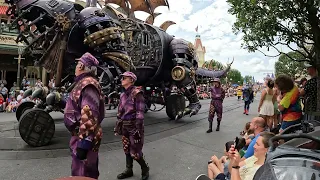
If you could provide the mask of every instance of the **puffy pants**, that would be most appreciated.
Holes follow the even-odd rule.
[[[136,132],[136,128],[129,127],[123,126],[122,133],[123,133],[122,136],[123,149],[126,155],[129,154],[130,154],[133,159],[138,160],[142,157],[142,150],[144,142],[144,135],[143,133],[139,134],[143,137],[141,137],[141,141],[139,143],[135,143],[134,140],[134,133]]]
[[[88,152],[86,160],[79,160],[76,155],[76,153],[77,143],[79,139],[78,136],[72,136],[69,144],[71,152],[72,159],[72,163],[71,167],[72,171],[71,175],[74,176],[79,176],[88,177],[96,179],[98,179],[99,175],[98,165],[99,163],[98,152],[90,151]]]
[[[223,108],[222,101],[220,100],[211,100],[209,112],[208,121],[211,122],[213,121],[214,115],[216,112],[217,116],[217,121],[221,121],[222,119]]]

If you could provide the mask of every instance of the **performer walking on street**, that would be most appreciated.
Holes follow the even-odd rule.
[[[100,124],[104,118],[105,113],[104,98],[101,91],[101,88],[98,81],[94,78],[97,70],[98,60],[89,53],[85,53],[80,59],[76,59],[78,62],[75,71],[76,78],[75,79],[76,85],[70,93],[66,106],[64,114],[64,121],[65,125],[72,135],[69,145],[70,147],[72,158],[72,176],[83,176],[98,179],[99,175],[98,164],[98,152],[102,136],[102,130]]]
[[[248,115],[249,111],[250,105],[253,101],[253,99],[254,97],[252,88],[247,84],[244,88],[243,91],[243,99],[245,104],[244,105],[244,110],[243,114],[244,114]]]
[[[225,92],[223,88],[221,87],[221,83],[219,78],[216,78],[213,80],[214,86],[210,87],[211,97],[212,99],[210,105],[208,120],[209,122],[209,128],[207,131],[207,133],[211,133],[212,131],[212,125],[215,112],[217,115],[217,124],[216,131],[219,131],[220,129],[220,124],[222,119],[223,107],[223,101],[225,97]]]
[[[144,100],[143,93],[140,88],[134,86],[134,84],[137,79],[136,75],[131,72],[126,72],[121,75],[122,77],[121,81],[122,85],[126,90],[121,94],[117,117],[118,118],[115,129],[114,128],[115,135],[122,135],[123,149],[125,153],[126,157],[126,169],[116,177],[119,179],[123,179],[134,176],[132,170],[133,164],[133,160],[135,160],[140,164],[142,172],[142,176],[141,180],[147,180],[149,177],[149,168],[143,156],[142,150],[144,142],[144,118],[145,104]]]

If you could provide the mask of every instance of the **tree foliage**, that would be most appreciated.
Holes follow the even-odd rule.
[[[252,82],[253,78],[253,77],[249,75],[245,75],[247,76],[244,76],[243,80],[247,82],[245,83],[254,83]]]
[[[306,59],[311,59],[313,60],[318,59],[320,52],[320,32],[319,9],[319,0],[226,0],[231,6],[229,12],[237,17],[233,27],[234,32],[238,33],[241,32],[244,34],[242,46],[251,52],[259,50],[262,47],[273,48],[279,52],[275,57],[283,53],[275,46],[280,45],[287,45],[292,51],[296,51],[302,55]],[[296,43],[299,48],[298,50],[291,45]],[[287,55],[290,59],[294,60],[294,58]],[[315,52],[318,56],[313,56]]]
[[[241,72],[239,70],[235,69],[230,69],[230,70],[227,75],[228,81],[232,83],[233,85],[233,83],[238,84],[242,84],[243,82],[243,77],[241,76]]]
[[[282,54],[279,58],[277,62],[275,64],[275,73],[277,77],[280,74],[285,74],[293,78],[295,78],[296,73],[297,74],[302,75],[306,75],[306,71],[302,62],[293,61],[286,55]],[[302,59],[301,54],[298,53],[294,51],[288,53],[289,56],[294,58],[297,59]]]

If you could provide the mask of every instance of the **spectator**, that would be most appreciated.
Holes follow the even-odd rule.
[[[304,107],[306,112],[312,112],[316,111],[317,105],[317,77],[318,73],[316,68],[314,64],[305,64],[308,74],[312,77],[306,83],[303,89],[301,90],[300,95],[305,97],[307,100],[305,107]]]
[[[86,6],[84,7],[96,7],[97,5],[97,0],[86,0]]]
[[[49,82],[48,87],[49,85],[50,90],[51,89],[55,87],[55,77],[53,77]]]
[[[306,78],[302,78],[300,81],[300,87],[303,89],[305,86],[308,80]]]
[[[15,97],[12,97],[12,98],[9,103],[6,109],[7,112],[15,112],[18,106],[18,102],[16,101]]]
[[[275,84],[277,88],[278,88],[282,95],[278,96],[277,100],[278,104],[278,109],[281,111],[282,115],[282,120],[281,127],[279,131],[280,132],[281,132],[289,126],[297,124],[301,122],[301,119],[302,113],[299,95],[299,91],[297,86],[295,86],[292,80],[289,76],[285,75],[279,75],[275,81]]]
[[[261,117],[256,117],[252,119],[250,125],[250,130],[252,130],[255,136],[255,137],[250,143],[246,151],[246,152],[243,157],[242,160],[244,160],[252,156],[253,156],[254,152],[254,146],[256,142],[260,135],[260,133],[264,131],[266,126],[266,121]]]
[[[24,91],[22,90],[20,90],[20,94],[17,96],[17,100],[19,104],[20,104],[23,98]]]
[[[263,117],[267,123],[267,124],[270,130],[271,129],[273,128],[274,107],[274,103],[276,99],[273,89],[274,85],[274,81],[270,79],[268,79],[267,78],[266,83],[267,88],[262,91],[260,102],[258,107],[258,111],[261,117]]]
[[[8,93],[8,89],[3,85],[5,84],[1,84],[0,88],[0,92],[5,100],[8,96],[7,97]]]
[[[17,85],[16,82],[14,82],[12,87],[10,89],[9,95],[16,96]]]
[[[234,143],[233,141],[230,141],[225,144],[225,149],[224,154],[226,154],[219,159],[215,156],[212,156],[211,158],[212,164],[211,162],[208,166],[208,177],[211,179],[218,179],[221,177],[228,177],[226,178],[230,179],[230,174],[228,170],[229,160],[229,151],[231,147]]]
[[[1,93],[0,96],[0,112],[3,112],[5,109],[5,100],[2,95]]]
[[[241,161],[240,156],[233,144],[229,151],[230,156],[229,171],[233,180],[252,180],[257,170],[264,164],[266,156],[269,146],[269,141],[273,136],[274,138],[274,134],[269,132],[262,132],[256,141],[254,145],[254,156],[252,156],[244,161]]]
[[[43,87],[43,82],[42,84],[41,79],[37,79],[37,82],[35,84],[35,88],[37,88],[38,89]]]

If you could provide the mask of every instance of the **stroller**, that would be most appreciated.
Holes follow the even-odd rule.
[[[320,180],[320,126],[314,128],[314,131],[309,133],[289,134],[283,134],[276,136],[269,141],[270,146],[266,158],[265,164],[259,168],[254,177],[254,180]],[[282,139],[288,141],[283,144],[279,146],[276,142]],[[286,132],[295,131],[297,127],[293,126],[288,128]]]

